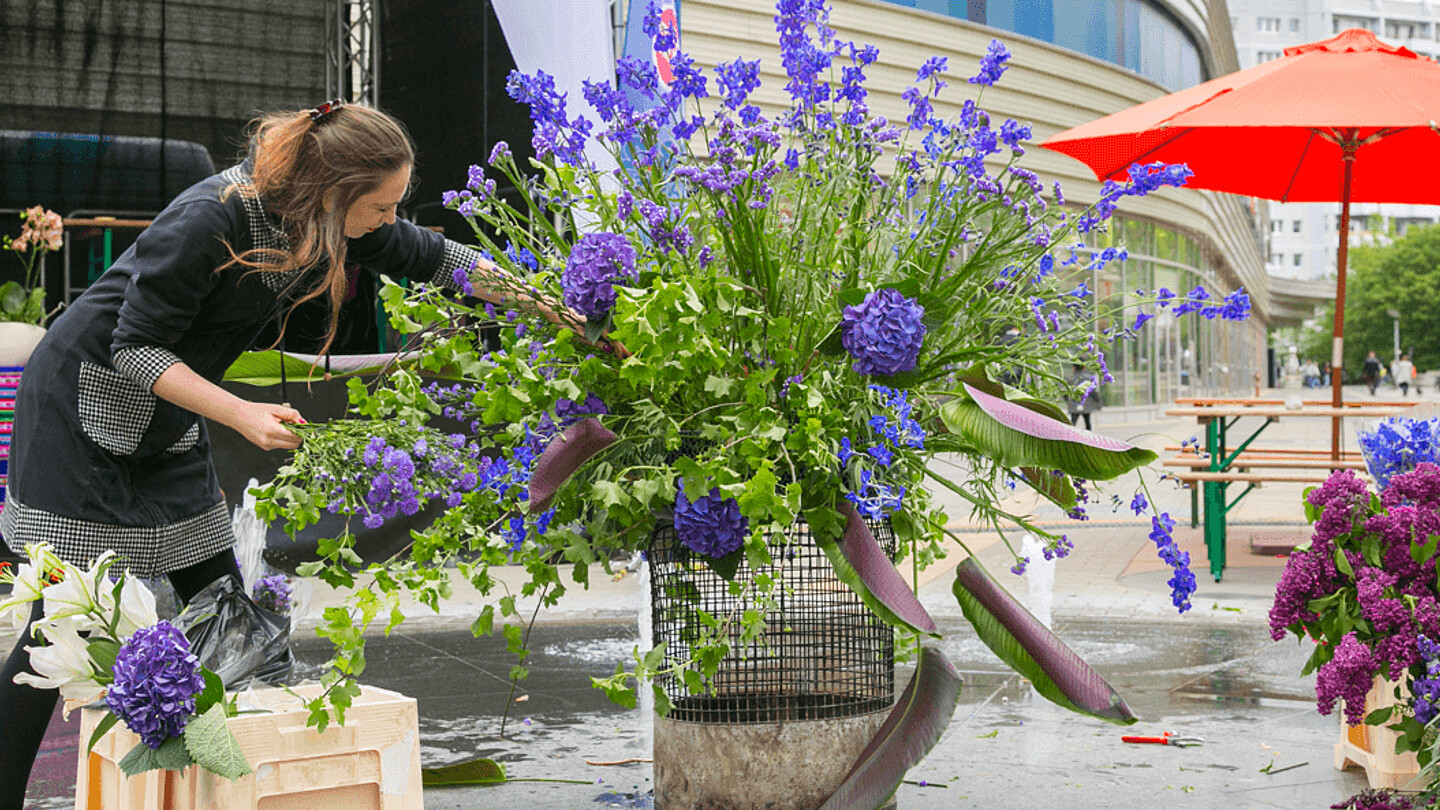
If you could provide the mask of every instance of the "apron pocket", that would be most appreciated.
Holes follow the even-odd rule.
[[[113,369],[93,363],[82,361],[80,366],[78,411],[82,427],[86,435],[103,449],[118,455],[131,455],[137,449],[150,423],[157,401],[154,395],[129,378]]]

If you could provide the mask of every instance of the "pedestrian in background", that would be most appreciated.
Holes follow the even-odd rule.
[[[1073,387],[1081,389],[1085,392],[1079,401],[1074,400],[1067,397],[1067,409],[1073,425],[1077,425],[1079,421],[1083,418],[1086,430],[1092,430],[1092,413],[1099,410],[1101,406],[1097,396],[1097,386],[1089,385],[1092,381],[1092,375],[1088,374],[1082,364],[1072,364],[1072,368],[1066,379]]]
[[[1415,370],[1407,354],[1402,354],[1399,360],[1395,361],[1392,367],[1392,375],[1396,384],[1400,389],[1403,396],[1407,396],[1410,384],[1415,375]]]
[[[1380,382],[1383,371],[1383,366],[1376,356],[1375,351],[1370,351],[1365,360],[1362,367],[1362,377],[1372,396],[1375,392]]]

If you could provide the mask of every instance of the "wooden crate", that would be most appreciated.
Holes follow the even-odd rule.
[[[88,756],[81,754],[77,775],[76,810],[423,810],[417,708],[414,699],[376,687],[364,687],[346,714],[346,725],[329,727],[323,735],[305,725],[307,714],[298,699],[277,688],[253,693],[260,708],[270,709],[270,713],[240,715],[228,721],[253,772],[233,782],[193,766],[182,772],[153,771],[128,779],[117,764],[140,740],[120,723],[102,738]],[[82,716],[81,743],[83,749],[104,712],[87,708]],[[320,693],[318,685],[294,687],[294,691],[308,699]]]
[[[1414,751],[1399,755],[1395,753],[1396,732],[1385,727],[1364,724],[1350,725],[1346,723],[1344,712],[1336,710],[1340,717],[1340,739],[1334,747],[1335,769],[1342,770],[1353,765],[1364,768],[1371,789],[1390,788],[1405,788],[1419,774],[1420,768]],[[1365,711],[1367,715],[1372,711],[1397,704],[1394,692],[1395,683],[1377,677],[1366,699]]]

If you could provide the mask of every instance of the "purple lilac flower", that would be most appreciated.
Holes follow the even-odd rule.
[[[182,733],[194,708],[196,695],[205,687],[197,657],[191,653],[189,640],[167,621],[162,620],[152,627],[139,629],[121,646],[113,668],[114,679],[105,698],[107,707],[152,749],[158,749],[165,741]]]
[[[1341,802],[1331,805],[1331,810],[1418,810],[1418,806],[1414,804],[1411,798],[1388,788],[1382,789],[1366,789]]]
[[[998,39],[992,39],[986,54],[980,61],[980,72],[975,76],[968,79],[969,83],[986,86],[993,86],[999,79],[1006,69],[1005,63],[1011,55],[1003,44]]]
[[[868,294],[860,305],[844,307],[842,318],[842,345],[855,360],[853,367],[856,372],[865,375],[890,375],[914,369],[926,331],[923,321],[924,309],[916,300],[909,298],[892,288],[884,288]]]
[[[603,320],[613,308],[616,300],[613,284],[623,278],[636,279],[635,263],[636,251],[624,235],[612,233],[600,232],[584,235],[573,247],[561,278],[564,304],[593,321]]]
[[[719,559],[741,548],[749,532],[748,519],[741,514],[736,499],[723,497],[717,486],[693,502],[685,495],[683,478],[677,486],[674,515],[674,527],[681,542],[694,552]]]
[[[1379,665],[1370,649],[1364,645],[1353,631],[1346,634],[1336,647],[1332,660],[1321,666],[1318,672],[1316,681],[1317,707],[1321,714],[1329,715],[1333,711],[1336,700],[1343,700],[1346,722],[1352,725],[1363,724],[1365,713],[1365,698],[1373,684],[1373,680],[1379,669]]]
[[[255,583],[252,589],[252,596],[257,605],[275,613],[288,613],[292,605],[292,587],[289,579],[284,573],[276,573],[261,578]]]

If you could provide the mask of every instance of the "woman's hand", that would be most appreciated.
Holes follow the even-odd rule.
[[[243,401],[238,408],[232,425],[245,439],[263,450],[288,449],[298,448],[303,441],[301,437],[283,426],[287,423],[305,423],[298,411],[283,405]]]
[[[183,363],[175,363],[165,370],[156,381],[153,391],[157,396],[234,430],[247,440],[263,450],[294,449],[300,446],[302,438],[284,427],[285,423],[305,423],[298,411],[284,405],[245,400],[202,378]]]

